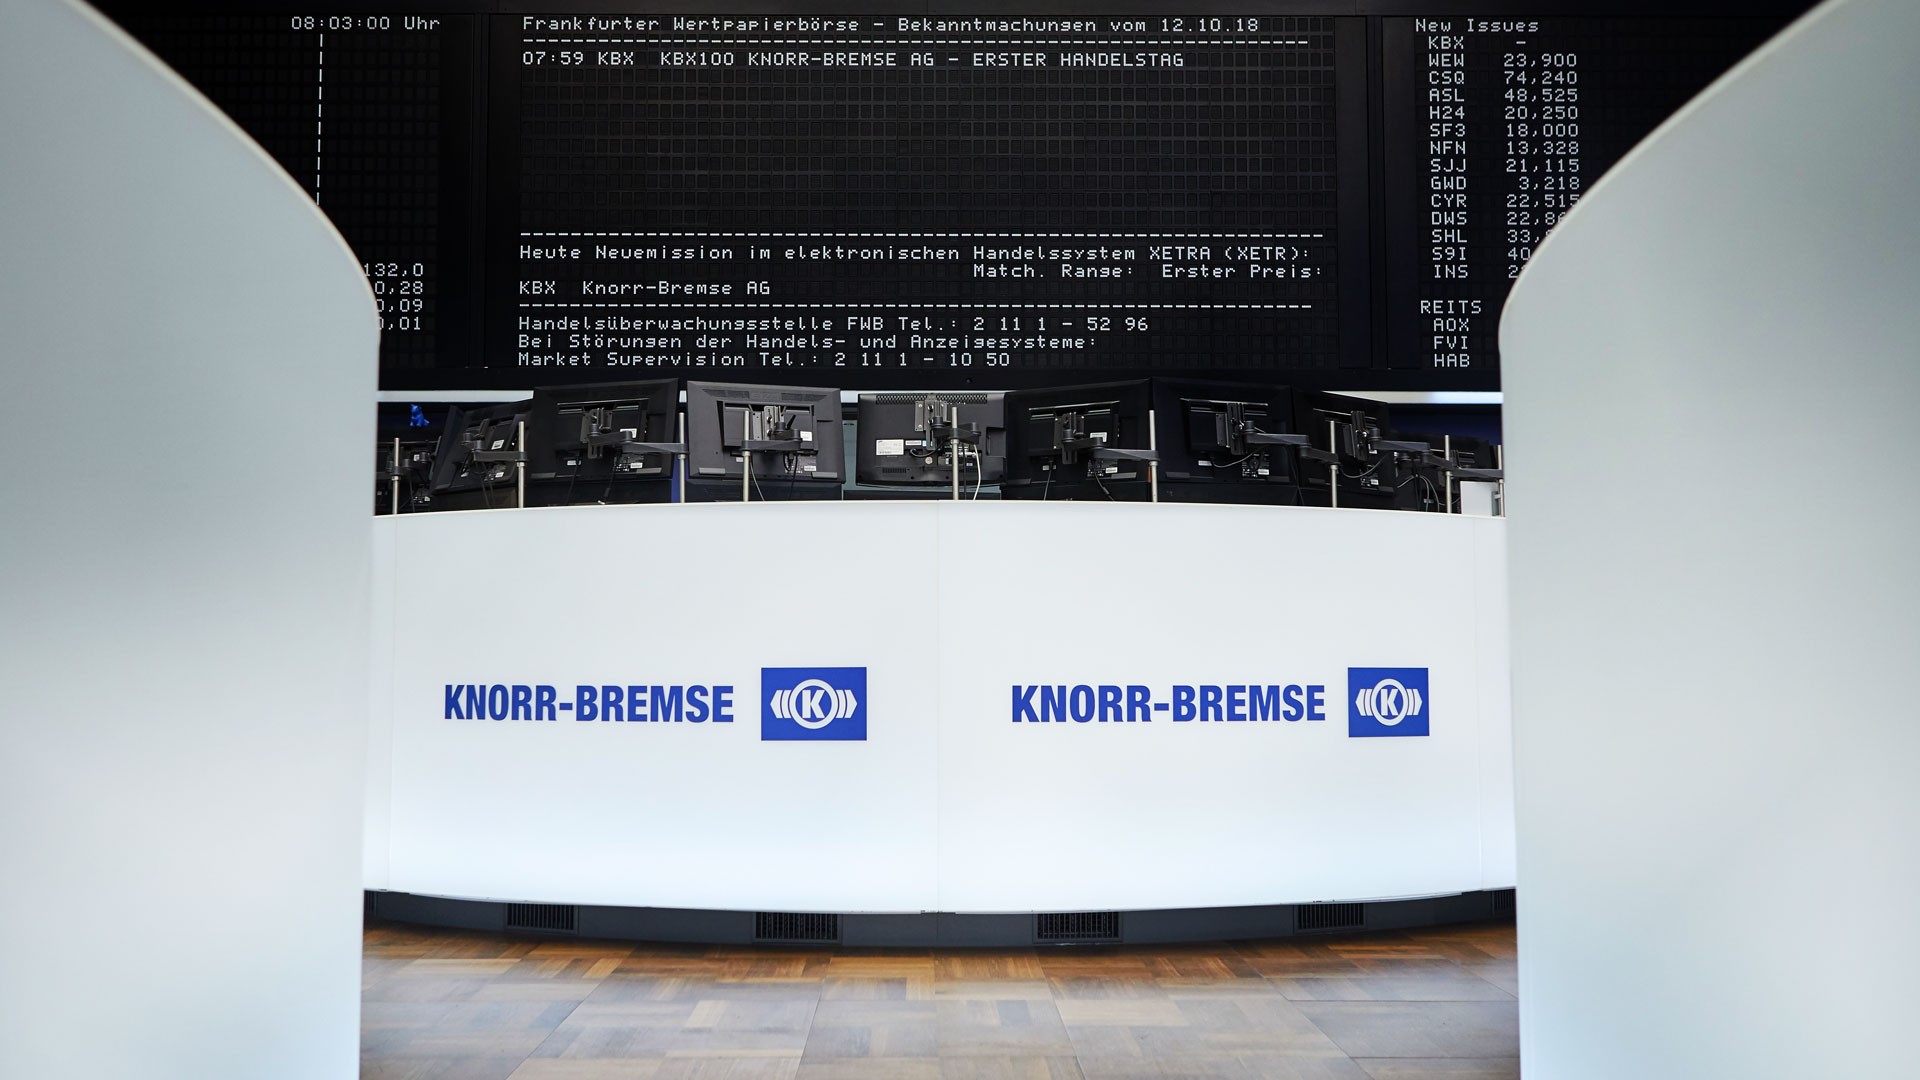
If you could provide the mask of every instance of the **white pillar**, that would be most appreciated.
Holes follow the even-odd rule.
[[[1516,286],[1502,325],[1510,477],[1522,1057],[1528,1080],[1737,1077],[1749,1080],[1911,1075],[1920,854],[1920,702],[1911,687],[1920,666],[1920,493],[1911,477],[1920,406],[1920,7],[1909,0],[1853,0],[1826,4],[1702,96],[1624,160],[1550,237]]]
[[[361,789],[365,760],[370,485],[377,323],[357,262],[303,192],[221,115],[101,18],[61,0],[12,0],[0,6],[0,509],[0,1077],[347,1078],[357,1073]]]

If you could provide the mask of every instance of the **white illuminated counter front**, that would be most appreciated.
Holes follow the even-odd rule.
[[[841,503],[601,507],[413,515],[376,520],[376,678],[367,853],[367,888],[447,897],[659,908],[909,913],[1172,909],[1425,896],[1512,887],[1514,860],[1503,520],[1375,511],[1150,504]]]

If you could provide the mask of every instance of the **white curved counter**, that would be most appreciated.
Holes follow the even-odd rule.
[[[1159,504],[838,503],[603,507],[431,514],[377,519],[374,726],[366,886],[416,894],[637,907],[854,912],[995,912],[1215,907],[1420,896],[1512,887],[1514,876],[1504,521],[1376,511]]]

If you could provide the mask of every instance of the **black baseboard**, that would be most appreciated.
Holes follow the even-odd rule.
[[[847,914],[807,920],[809,940],[762,936],[770,925],[789,925],[758,912],[578,905],[530,905],[540,910],[536,927],[526,925],[528,905],[499,901],[458,899],[382,891],[366,893],[366,918],[469,930],[605,939],[708,944],[817,944],[847,947],[1021,947],[1080,944],[1155,944],[1271,938],[1407,929],[1514,917],[1514,890],[1491,890],[1426,898],[1358,903],[1146,910],[1117,912],[1117,935],[1109,919],[1095,935],[1075,941],[1070,926],[1064,937],[1048,913],[996,914],[921,913],[907,914]],[[519,923],[510,925],[509,907]]]

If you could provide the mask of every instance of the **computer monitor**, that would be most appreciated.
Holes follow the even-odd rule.
[[[1403,469],[1412,481],[1402,483],[1402,508],[1458,513],[1462,504],[1459,486],[1463,479],[1491,481],[1500,475],[1492,444],[1486,440],[1469,436],[1395,432],[1395,439],[1423,443],[1431,449],[1425,460],[1409,465],[1410,457],[1402,454]],[[1409,491],[1410,486],[1417,486],[1418,491]]]
[[[1486,440],[1470,436],[1401,431],[1395,430],[1375,445],[1391,453],[1397,475],[1395,509],[1433,512],[1459,512],[1462,502],[1459,486],[1462,480],[1491,482],[1501,476],[1492,444]]]
[[[838,389],[693,381],[687,384],[687,498],[692,501],[839,499],[845,472],[840,396]],[[751,459],[751,481],[745,467]]]
[[[1144,501],[1150,498],[1150,463],[1153,459],[1150,417],[1152,398],[1149,380],[1008,392],[1006,397],[1007,431],[1007,471],[1002,486],[1002,498],[1048,501],[1081,500]]]
[[[438,443],[454,406],[448,404],[387,402],[376,405],[377,431],[374,458],[374,507],[376,515],[393,514],[397,500],[399,513],[411,513],[433,509],[430,490],[432,466]]]
[[[869,393],[858,396],[856,477],[859,484],[952,486],[957,452],[961,489],[975,493],[986,484],[999,484],[1006,471],[1005,394],[997,392],[944,392],[936,393]]]
[[[1395,509],[1401,477],[1394,451],[1381,444],[1391,430],[1389,408],[1382,402],[1321,392],[1296,392],[1295,414],[1298,430],[1310,439],[1314,450],[1338,456],[1338,465],[1307,463],[1301,473],[1302,499],[1308,505],[1329,506],[1332,500],[1331,472],[1338,468],[1338,505],[1342,507]]]
[[[1447,489],[1452,482],[1447,458],[1443,456],[1444,436],[1396,430],[1388,433],[1390,445],[1401,447],[1427,447],[1424,452],[1414,453],[1404,449],[1394,455],[1397,475],[1395,508],[1423,512],[1448,512]]]
[[[1501,469],[1501,460],[1492,442],[1481,438],[1461,435],[1434,438],[1435,451],[1440,452],[1443,448],[1451,459],[1456,473],[1495,470]]]
[[[1152,380],[1162,501],[1293,505],[1299,502],[1300,455],[1291,393],[1286,386],[1160,378]]]
[[[679,437],[679,381],[667,380],[575,385],[534,390],[528,432],[528,504],[541,506],[670,501]]]
[[[375,516],[433,510],[430,487],[432,470],[437,441],[400,439],[397,450],[393,438],[376,441],[375,456],[374,510]]]
[[[516,505],[519,429],[530,417],[531,402],[522,400],[467,409],[453,408],[436,450],[431,488],[435,510],[457,510],[512,507]]]

